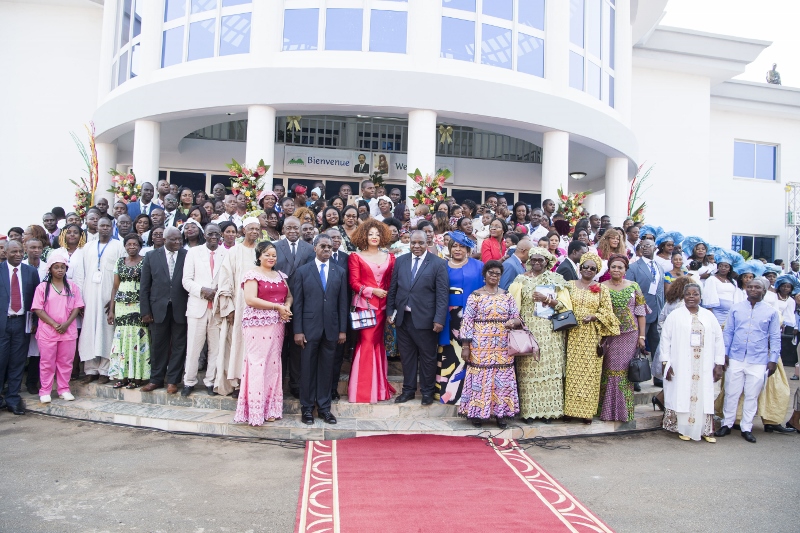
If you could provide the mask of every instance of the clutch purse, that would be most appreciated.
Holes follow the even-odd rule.
[[[357,310],[355,306],[351,306],[350,313],[351,324],[353,330],[359,330],[377,326],[376,310],[372,309],[368,300],[367,302],[368,309],[362,310]],[[360,300],[363,291],[363,287],[358,294]]]
[[[651,380],[652,379],[651,370],[647,352],[642,351],[636,354],[629,364],[628,373],[628,381],[635,383],[639,383]]]
[[[577,326],[577,321],[573,311],[570,310],[555,314],[550,318],[553,327],[553,331],[565,331]]]
[[[539,362],[540,356],[539,345],[532,333],[526,328],[522,329],[513,329],[509,331],[508,342],[508,355],[517,357],[528,356]]]

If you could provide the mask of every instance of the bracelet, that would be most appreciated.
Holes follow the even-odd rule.
[[[644,336],[639,336],[639,339],[646,339],[646,337]]]

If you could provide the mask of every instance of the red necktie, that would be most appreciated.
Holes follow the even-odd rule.
[[[14,267],[11,282],[11,310],[15,313],[19,312],[22,307],[22,300],[20,291],[18,275],[17,276],[18,268]]]
[[[210,251],[210,267],[212,276],[212,280],[213,280],[214,272],[214,251]],[[210,300],[208,303],[208,308],[211,309],[212,307],[212,303]]]

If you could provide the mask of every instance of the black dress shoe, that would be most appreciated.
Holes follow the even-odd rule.
[[[634,391],[637,392],[641,392],[641,387],[639,383],[634,383]]]
[[[337,392],[339,391],[333,391],[331,395],[331,399],[332,401],[336,400],[340,400],[340,394]]]
[[[193,392],[194,388],[194,386],[184,386],[181,391],[181,396],[183,397],[187,397]]]
[[[502,417],[498,417],[496,420],[497,425],[499,429],[504,430],[508,428],[508,424],[507,423]]]
[[[431,405],[433,402],[433,397],[431,396],[423,396],[422,399],[421,404],[424,406]]]
[[[25,414],[25,410],[22,404],[21,403],[14,406],[7,406],[7,410],[15,415],[23,415]]]
[[[301,421],[305,424],[309,425],[313,425],[314,423],[314,417],[311,410],[304,410],[302,413],[301,417]]]
[[[404,403],[415,398],[415,393],[411,392],[405,392],[401,394],[396,398],[395,399],[394,403]]]
[[[653,383],[655,387],[662,387],[663,389],[663,380],[658,378],[653,378]]]
[[[29,386],[27,388],[27,392],[32,395],[39,395],[39,389]]]
[[[219,395],[214,391],[214,387],[213,385],[211,386],[207,386],[206,389],[208,395],[210,396],[214,396]]]
[[[300,400],[300,393],[299,389],[290,389],[290,395],[296,399]]]
[[[731,429],[727,426],[723,425],[713,434],[717,437],[723,437],[728,435],[731,433]]]
[[[769,433],[773,432],[780,433],[796,433],[795,429],[787,427],[784,427],[780,425],[776,425],[764,424],[764,428],[765,432]]]
[[[751,443],[756,443],[756,439],[752,434],[751,432],[747,431],[742,431],[741,434],[743,438],[747,441]]]
[[[329,411],[325,411],[320,413],[320,417],[322,418],[325,423],[332,424],[336,424],[337,420],[333,414]]]

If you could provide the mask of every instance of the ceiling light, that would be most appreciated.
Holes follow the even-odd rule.
[[[571,174],[570,172],[570,177],[576,180],[580,180],[586,177],[588,175],[584,172],[572,172]]]

